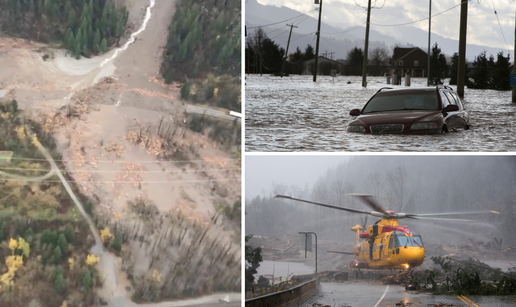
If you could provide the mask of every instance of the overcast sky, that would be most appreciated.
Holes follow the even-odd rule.
[[[515,29],[514,20],[516,8],[516,0],[471,0],[468,5],[468,43],[501,48],[507,53],[507,45],[509,50],[513,50]],[[399,24],[413,21],[428,17],[429,0],[384,1],[379,0],[371,2],[382,8],[371,10],[371,23],[386,25]],[[367,0],[323,0],[323,20],[329,24],[344,23],[355,25],[363,25],[366,20],[366,9],[357,6],[356,4],[367,7]],[[432,32],[454,40],[459,38],[460,5],[447,12],[432,18]],[[303,13],[313,10],[314,6],[314,0],[257,0],[261,4],[266,5],[285,6]],[[442,12],[459,4],[461,0],[432,0],[432,15]],[[428,19],[411,25],[428,31]],[[372,25],[372,28],[383,33],[395,27],[381,27]],[[493,4],[496,9],[505,40],[505,42],[494,11]],[[311,16],[317,18],[317,12],[311,12]]]
[[[246,155],[245,160],[245,199],[251,199],[257,196],[270,196],[273,181],[274,182],[284,184],[288,186],[296,185],[304,188],[307,183],[310,189],[312,186],[321,175],[325,174],[329,167],[335,166],[348,160],[350,156],[331,156],[327,155],[321,156],[311,156],[299,155],[295,156],[275,155]]]

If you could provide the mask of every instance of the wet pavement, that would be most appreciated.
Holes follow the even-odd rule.
[[[493,296],[489,297],[473,296],[468,296],[462,299],[456,296],[451,296],[431,295],[414,291],[408,291],[399,285],[386,285],[379,283],[355,282],[351,283],[321,283],[321,289],[318,294],[299,306],[314,306],[315,303],[323,305],[328,305],[338,307],[361,307],[370,306],[374,307],[399,306],[423,307],[436,306],[474,306],[476,305],[484,307],[507,306],[512,306],[516,305],[516,296]]]
[[[440,135],[370,135],[346,133],[347,122],[353,118],[348,114],[351,109],[363,107],[368,100],[378,89],[388,86],[397,88],[405,86],[386,85],[386,77],[368,77],[368,88],[361,88],[361,76],[341,76],[337,77],[319,76],[317,83],[312,82],[312,76],[294,76],[281,78],[265,75],[246,75],[245,98],[245,107],[246,129],[245,133],[246,151],[427,151],[516,151],[516,103],[511,103],[511,91],[477,90],[465,89],[465,106],[470,115],[471,130],[463,130]],[[426,86],[426,78],[412,78],[412,87]]]

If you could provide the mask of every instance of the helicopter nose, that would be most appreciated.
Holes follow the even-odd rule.
[[[425,253],[425,251],[423,247],[407,247],[404,252],[406,261],[411,267],[414,266],[418,266],[422,264],[424,259]]]

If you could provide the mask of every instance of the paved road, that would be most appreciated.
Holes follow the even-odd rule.
[[[512,306],[516,305],[516,296],[481,297],[475,296],[469,296],[462,299],[456,296],[447,296],[429,295],[412,291],[405,290],[404,287],[397,285],[385,285],[381,283],[370,283],[362,281],[360,282],[336,283],[321,283],[321,289],[317,295],[300,305],[304,307],[311,306],[315,303],[337,307],[383,307],[390,306],[394,307],[402,300],[405,304],[412,303],[406,306],[419,307],[440,306],[437,304],[444,304],[441,306],[461,306],[465,307],[472,306],[492,307],[499,306]]]

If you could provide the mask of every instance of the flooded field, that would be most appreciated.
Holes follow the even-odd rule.
[[[265,75],[246,75],[245,98],[245,125],[246,151],[370,151],[516,151],[516,103],[511,103],[511,91],[477,90],[465,89],[465,106],[470,116],[471,130],[451,132],[443,135],[366,135],[346,132],[347,122],[353,118],[348,114],[351,109],[362,108],[367,101],[379,88],[388,86],[397,88],[402,86],[386,85],[386,77],[368,77],[368,86],[365,90],[361,85],[361,77],[351,76],[341,76],[337,77],[319,76],[316,84],[312,80],[312,76],[294,76],[281,78]],[[412,87],[426,86],[426,78],[412,78]]]

